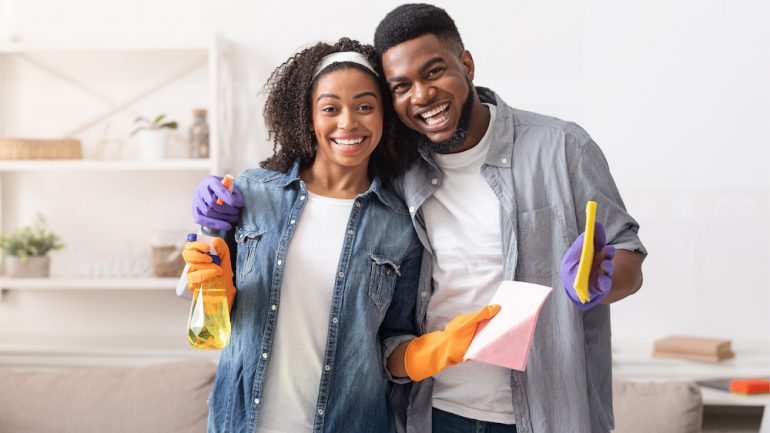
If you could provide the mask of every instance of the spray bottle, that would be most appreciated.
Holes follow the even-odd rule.
[[[200,349],[211,349],[215,350],[224,348],[228,343],[231,331],[229,311],[230,307],[228,301],[225,282],[221,276],[204,282],[192,288],[192,300],[190,313],[188,321],[188,340],[193,347]],[[188,241],[197,241],[205,242],[211,245],[210,252],[214,264],[221,265],[212,241],[212,237],[222,237],[223,233],[216,230],[202,226],[199,235],[192,234],[188,235]],[[222,182],[228,189],[232,188],[233,176],[227,175]],[[186,267],[179,284],[184,280],[184,289],[188,294],[186,274]],[[221,198],[216,203],[222,204]],[[179,286],[176,291],[179,293]]]

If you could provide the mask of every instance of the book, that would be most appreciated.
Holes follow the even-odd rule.
[[[653,357],[675,358],[711,362],[716,362],[732,358],[735,356],[731,349],[731,340],[685,336],[671,336],[663,339],[656,340],[654,344]]]
[[[763,378],[744,378],[700,380],[696,382],[698,385],[739,394],[750,395],[768,393],[770,392],[770,378],[767,377]]]

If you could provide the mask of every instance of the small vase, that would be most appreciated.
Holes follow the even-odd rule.
[[[143,160],[159,160],[164,159],[167,137],[166,131],[161,129],[162,130],[142,130],[138,132],[137,137],[140,150],[140,158]]]
[[[30,257],[26,260],[22,260],[16,256],[5,256],[5,267],[6,275],[10,277],[49,277],[50,259],[48,256],[42,256]]]

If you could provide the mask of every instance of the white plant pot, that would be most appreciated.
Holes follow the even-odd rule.
[[[48,277],[50,268],[50,258],[47,256],[41,256],[31,257],[26,260],[22,260],[18,257],[14,256],[5,256],[5,267],[6,275],[10,277]]]
[[[140,158],[143,160],[157,160],[164,159],[166,152],[167,132],[164,130],[140,130],[137,135],[137,139],[140,151]]]

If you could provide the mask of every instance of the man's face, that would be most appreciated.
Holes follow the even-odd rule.
[[[400,119],[407,127],[429,139],[428,147],[437,152],[447,152],[461,145],[466,137],[472,104],[471,81],[473,77],[473,62],[467,51],[459,55],[453,43],[441,41],[434,34],[427,34],[391,47],[382,56],[384,74],[392,94],[394,109]]]

